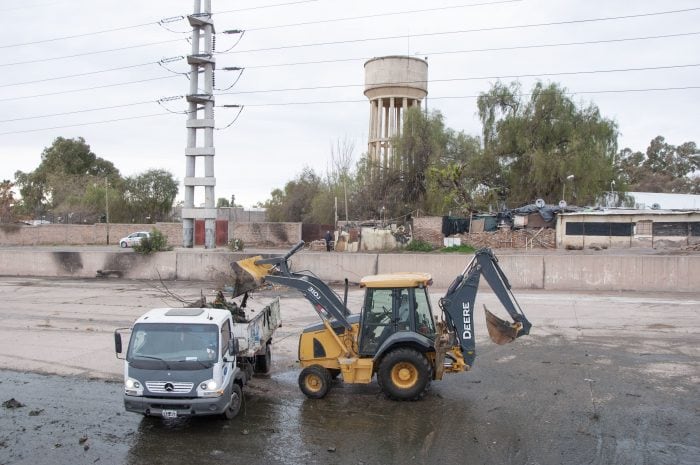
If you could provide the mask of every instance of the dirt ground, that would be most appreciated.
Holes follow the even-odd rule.
[[[211,418],[160,420],[123,412],[120,361],[114,356],[112,332],[118,327],[125,327],[150,308],[182,305],[158,284],[118,280],[85,280],[6,278],[0,285],[0,464],[183,464],[187,463],[314,464],[498,463],[521,464],[700,464],[700,395],[699,332],[700,294],[556,293],[541,291],[515,291],[520,303],[533,325],[531,335],[506,346],[494,346],[486,337],[482,311],[476,315],[478,357],[473,371],[434,382],[423,401],[404,403],[385,400],[376,383],[364,386],[335,384],[325,400],[305,399],[297,387],[296,342],[301,327],[318,321],[312,307],[292,293],[282,293],[283,328],[277,331],[273,346],[273,371],[269,378],[255,378],[246,388],[244,409],[233,422]],[[203,294],[213,298],[213,289],[205,283],[168,282],[168,292],[191,301]],[[482,291],[476,301],[503,315],[495,295]],[[358,310],[362,295],[356,288],[350,292],[350,307]],[[274,296],[275,290],[255,294],[261,303]],[[444,290],[433,289],[434,305]]]

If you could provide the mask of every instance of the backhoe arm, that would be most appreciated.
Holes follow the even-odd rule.
[[[503,321],[485,309],[488,331],[492,340],[499,344],[510,342],[516,338],[529,333],[531,326],[513,295],[507,278],[498,264],[498,260],[490,249],[477,250],[474,257],[461,274],[456,277],[439,303],[445,317],[445,322],[454,333],[466,364],[472,366],[475,356],[475,345],[473,311],[475,299],[478,291],[479,282],[482,274],[500,301],[515,322],[511,323]]]

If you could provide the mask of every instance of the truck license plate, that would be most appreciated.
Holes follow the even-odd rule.
[[[163,418],[176,418],[177,416],[177,411],[175,410],[162,410],[161,414]]]

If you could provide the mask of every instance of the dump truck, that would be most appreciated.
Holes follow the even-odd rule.
[[[320,323],[305,328],[299,338],[299,361],[302,369],[297,382],[301,390],[309,398],[323,398],[332,386],[332,379],[341,376],[344,383],[370,383],[375,376],[385,396],[395,400],[416,400],[422,398],[432,380],[441,380],[444,374],[468,371],[472,366],[476,356],[473,312],[480,279],[484,277],[513,320],[509,322],[501,319],[485,308],[488,334],[496,344],[505,344],[529,333],[531,325],[513,295],[510,285],[491,249],[478,250],[461,273],[457,276],[439,301],[442,317],[439,321],[433,313],[428,289],[432,282],[430,274],[416,271],[366,276],[359,283],[365,290],[363,305],[359,312],[352,314],[347,305],[347,279],[343,299],[329,286],[310,272],[293,272],[288,260],[305,245],[301,241],[285,255],[269,258],[253,257],[237,262],[235,269],[244,270],[249,276],[246,282],[268,282],[296,289],[310,302],[321,319]]]
[[[137,319],[130,328],[117,328],[114,333],[116,356],[124,360],[124,389],[123,400],[126,411],[165,418],[207,415],[221,415],[228,419],[234,418],[240,410],[242,399],[242,390],[254,373],[268,373],[271,367],[271,342],[275,329],[281,326],[279,298],[265,305],[251,304],[246,293],[240,305],[234,303],[231,308],[159,308],[150,310]],[[128,347],[123,355],[122,334],[130,333]]]

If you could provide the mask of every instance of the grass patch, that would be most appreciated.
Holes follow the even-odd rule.
[[[462,245],[447,247],[440,249],[439,252],[448,253],[460,253],[467,254],[474,253],[476,249],[473,246],[464,244],[466,245]]]
[[[420,240],[412,240],[405,248],[406,251],[417,252],[430,252],[434,250],[434,247],[430,243]]]

